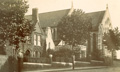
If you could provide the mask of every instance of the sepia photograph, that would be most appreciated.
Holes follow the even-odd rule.
[[[0,72],[120,72],[120,17],[120,0],[0,0]]]

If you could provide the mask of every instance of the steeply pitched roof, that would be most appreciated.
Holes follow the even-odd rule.
[[[105,12],[105,9],[104,11],[100,11],[88,13],[86,13],[86,15],[91,17],[92,19],[92,30],[94,30],[94,31],[98,29],[98,27],[102,20]]]
[[[42,28],[45,27],[53,27],[58,25],[58,23],[62,18],[63,17],[67,15],[68,15],[68,14],[70,10],[71,9],[67,9],[63,10],[54,11],[50,12],[42,13],[39,14],[40,24]],[[98,26],[101,22],[103,18],[105,11],[106,10],[102,11],[93,12],[89,13],[86,13],[86,15],[90,16],[92,19],[92,26],[93,30],[97,30],[98,28]],[[26,18],[31,20],[32,19],[32,15],[27,15]]]
[[[40,12],[39,17],[40,21],[39,19],[41,27],[52,27],[57,26],[58,22],[62,19],[62,17],[66,16],[70,10],[71,9],[66,9],[64,10],[60,10],[51,12],[41,13]],[[27,15],[26,18],[31,20],[32,19],[32,15]]]

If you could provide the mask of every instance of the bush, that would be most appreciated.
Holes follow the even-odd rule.
[[[104,64],[108,66],[109,66],[113,65],[113,61],[112,57],[109,57],[107,55],[104,59]]]
[[[54,50],[52,49],[48,49],[45,54],[44,52],[43,55],[44,53],[43,57],[45,57],[49,58],[49,55],[52,54],[53,55],[54,54]]]
[[[53,59],[54,61],[58,60],[59,57],[60,59],[60,61],[69,62],[69,58],[73,57],[72,56],[72,50],[67,47],[63,46],[58,49],[59,50],[54,51],[53,55]]]
[[[95,49],[92,53],[92,59],[95,60],[99,60],[99,61],[103,60],[102,54],[101,50],[97,49]]]
[[[63,48],[59,49],[59,50],[54,52],[54,56],[57,57],[71,57],[72,55],[72,50],[71,50],[67,48]]]

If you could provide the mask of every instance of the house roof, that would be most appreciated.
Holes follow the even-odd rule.
[[[67,15],[68,15],[68,14],[70,10],[71,9],[65,9],[66,10],[51,11],[53,12],[40,13],[39,16],[40,21],[40,25],[42,28],[45,27],[54,27],[58,25],[58,23],[62,18],[63,17]],[[93,30],[97,30],[99,25],[101,22],[103,18],[105,11],[104,9],[104,11],[100,11],[88,13],[85,14],[89,16],[92,18],[92,26]],[[28,15],[24,17],[27,17],[25,18],[32,20],[32,15]]]

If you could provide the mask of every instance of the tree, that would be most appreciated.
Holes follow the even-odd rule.
[[[108,47],[108,50],[116,50],[120,49],[120,33],[118,27],[116,28],[112,29],[114,30],[110,29],[109,32],[104,34],[104,37],[106,41],[105,43]]]
[[[1,45],[5,45],[7,40],[10,44],[11,45],[15,45],[16,51],[19,47],[19,43],[22,42],[22,43],[25,42],[25,36],[28,36],[30,33],[31,35],[31,33],[33,29],[33,24],[31,23],[32,22],[26,19],[25,18],[24,16],[27,11],[27,10],[29,7],[26,1],[20,0],[0,0],[0,43]]]
[[[120,33],[118,27],[114,28],[113,30],[109,30],[109,34],[113,43],[115,46],[114,50],[115,49],[116,50],[120,49]]]
[[[120,33],[118,27],[117,28],[111,29],[110,28],[109,32],[104,34],[104,40],[106,41],[103,42],[105,46],[106,44],[107,48],[110,52],[112,56],[111,55],[111,59],[110,57],[106,57],[105,60],[108,65],[112,65],[113,64],[113,60],[115,57],[115,51],[120,49]],[[109,61],[106,61],[107,60]]]
[[[76,43],[77,44],[83,45],[86,41],[89,35],[92,23],[91,22],[91,18],[86,15],[83,11],[78,9],[79,10],[74,10],[74,12],[70,15],[66,16],[62,18],[58,25],[58,31],[60,39],[65,41],[65,43],[71,45],[73,51],[73,45],[74,47]],[[74,67],[73,68],[74,70]]]
[[[59,22],[58,27],[58,31],[60,39],[64,40],[65,42],[71,45],[80,44],[84,44],[87,38],[88,38],[90,27],[91,29],[91,19],[86,16],[84,12],[81,10],[75,10],[72,14],[71,16],[66,16]]]

